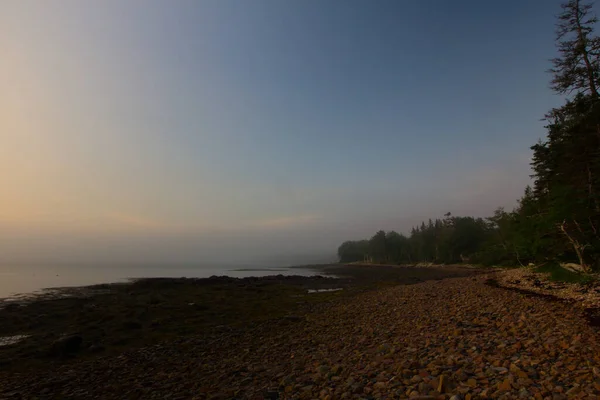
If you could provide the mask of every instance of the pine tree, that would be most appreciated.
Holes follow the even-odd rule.
[[[565,259],[575,258],[583,267],[596,263],[600,258],[600,238],[597,233],[600,214],[600,187],[598,179],[600,172],[600,102],[598,94],[598,80],[600,76],[600,39],[592,34],[597,18],[591,14],[592,5],[578,0],[570,0],[562,5],[562,13],[558,16],[557,33],[557,46],[560,56],[552,60],[555,67],[550,70],[554,75],[550,85],[558,94],[575,94],[564,106],[552,110],[546,115],[548,135],[546,140],[533,146],[533,166],[535,181],[534,196],[540,211],[533,217],[540,229],[549,225],[555,227],[549,232],[541,235],[548,244],[547,255]]]
[[[560,56],[552,60],[554,67],[550,70],[553,74],[552,87],[559,94],[569,94],[575,91],[588,94],[594,98],[598,98],[598,71],[600,63],[600,42],[598,38],[593,36],[594,28],[597,19],[591,12],[592,4],[584,3],[579,0],[570,0],[561,6],[563,11],[558,15],[557,33],[557,46]]]

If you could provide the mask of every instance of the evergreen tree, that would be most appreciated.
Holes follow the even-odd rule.
[[[600,42],[598,38],[593,36],[594,28],[597,18],[591,12],[592,4],[583,2],[579,0],[570,0],[561,5],[562,11],[558,16],[558,22],[556,31],[557,37],[557,46],[560,56],[552,60],[554,67],[550,71],[554,76],[552,80],[552,87],[558,94],[569,94],[575,91],[579,93],[586,93],[594,98],[598,98],[598,69],[600,65]]]
[[[597,233],[600,214],[600,188],[599,184],[600,166],[600,103],[598,93],[598,80],[600,76],[600,39],[593,35],[593,27],[597,20],[591,13],[591,4],[586,4],[578,0],[569,0],[562,8],[557,27],[557,45],[560,56],[552,60],[555,67],[550,71],[554,74],[551,87],[559,94],[576,94],[564,106],[552,110],[546,115],[548,135],[546,140],[533,146],[533,166],[535,181],[534,195],[540,209],[536,217],[541,228],[549,225],[554,227],[542,237],[550,244],[545,250],[547,255],[567,260],[574,259],[585,267],[597,264],[600,242]],[[541,216],[545,220],[542,224],[539,220]]]
[[[472,261],[493,264],[524,264],[532,262],[561,261],[575,261],[587,269],[600,269],[600,98],[598,90],[600,83],[600,39],[594,35],[594,26],[598,19],[591,13],[592,5],[579,0],[569,0],[562,5],[562,12],[558,15],[557,34],[558,57],[553,60],[551,87],[556,93],[571,96],[563,106],[552,110],[546,116],[547,137],[530,148],[533,152],[532,162],[534,187],[527,187],[516,208],[509,213],[499,208],[490,218],[459,217],[446,213],[443,219],[429,220],[412,229],[409,238],[393,232],[378,231],[369,241],[347,242],[340,246],[340,259],[375,259],[380,262],[408,263],[421,262],[452,263],[464,261]]]

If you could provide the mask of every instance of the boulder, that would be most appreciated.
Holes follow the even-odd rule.
[[[51,349],[51,354],[60,356],[69,355],[77,353],[80,349],[83,342],[82,336],[78,335],[64,335],[58,339],[52,344]]]

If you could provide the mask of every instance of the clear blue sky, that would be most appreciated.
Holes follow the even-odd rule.
[[[0,68],[0,175],[6,192],[0,199],[0,235],[11,248],[4,248],[5,260],[27,258],[33,246],[62,260],[77,247],[82,258],[111,251],[116,259],[215,260],[259,259],[275,254],[333,254],[341,240],[370,236],[378,228],[407,231],[421,219],[446,213],[488,215],[498,206],[512,207],[529,181],[530,146],[544,136],[543,113],[563,101],[549,91],[548,59],[554,56],[554,16],[559,10],[559,1],[374,1],[272,0],[150,1],[10,0],[0,3],[0,50],[4,56]]]

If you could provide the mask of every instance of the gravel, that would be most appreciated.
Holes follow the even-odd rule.
[[[487,285],[490,276],[458,278],[380,289],[341,299],[299,318],[284,318],[251,327],[184,339],[173,339],[154,346],[126,352],[118,356],[103,356],[27,373],[0,372],[0,398],[17,399],[33,398],[48,399],[278,399],[376,399],[397,398],[463,400],[486,398],[501,399],[553,399],[582,398],[595,399],[600,397],[600,346],[598,329],[587,325],[583,308],[573,303],[539,297]]]

